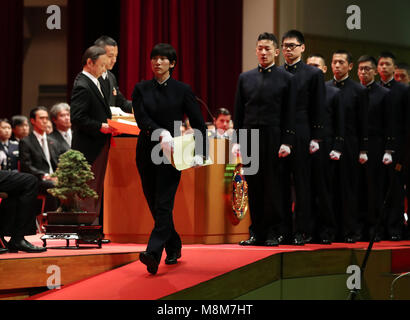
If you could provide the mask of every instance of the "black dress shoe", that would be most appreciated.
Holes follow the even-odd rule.
[[[19,251],[21,251],[29,253],[39,253],[47,251],[47,249],[43,247],[38,247],[33,245],[26,240],[25,239],[15,240],[11,239],[8,243],[8,249],[10,253],[16,253]]]
[[[296,234],[294,238],[293,239],[292,243],[293,245],[302,246],[305,244],[305,241],[302,235],[300,234]]]
[[[0,254],[4,254],[9,252],[8,249],[4,248],[0,248]]]
[[[256,246],[262,244],[255,238],[257,237],[252,236],[247,240],[242,240],[239,244],[239,245],[244,246]]]
[[[332,240],[331,240],[327,238],[322,238],[324,239],[321,239],[320,243],[324,245],[330,245],[332,244]]]
[[[147,266],[147,271],[152,274],[155,275],[157,272],[159,264],[153,255],[153,254],[146,252],[141,252],[139,258],[141,262]]]
[[[401,241],[401,236],[399,235],[393,235],[390,237],[390,241]]]
[[[280,236],[276,237],[271,237],[267,239],[264,243],[264,246],[269,246],[273,247],[274,246],[278,246],[283,242],[284,238],[283,236]]]
[[[177,259],[181,258],[181,250],[177,250],[179,251],[168,254],[165,260],[165,264],[170,265],[177,264]]]

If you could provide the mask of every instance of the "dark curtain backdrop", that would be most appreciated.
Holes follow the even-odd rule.
[[[7,0],[1,2],[0,19],[0,37],[2,40],[2,57],[0,60],[0,93],[2,98],[0,110],[0,118],[6,118],[10,119],[12,115],[21,114],[22,108],[21,104],[22,100],[23,54],[23,23],[24,11],[23,0]]]
[[[120,36],[120,26],[121,20],[120,13],[120,1],[106,0],[68,0],[68,43],[67,47],[68,53],[67,87],[68,101],[70,101],[72,88],[75,77],[82,69],[81,62],[83,54],[88,47],[92,46],[96,39],[103,35],[107,35],[118,41],[121,49]],[[118,70],[118,63],[113,71],[116,75]]]
[[[155,44],[162,42],[170,43],[177,49],[178,61],[173,77],[191,85],[195,94],[207,103],[212,112],[219,107],[223,106],[232,111],[237,80],[242,68],[242,0],[121,0],[121,18],[120,77],[120,87],[127,98],[131,98],[132,91],[137,82],[153,78],[150,63],[150,51]],[[206,120],[211,120],[206,111],[202,110]]]

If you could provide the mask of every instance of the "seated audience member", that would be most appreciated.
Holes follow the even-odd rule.
[[[49,120],[48,119],[46,126],[46,134],[49,135],[53,132],[53,125],[51,121]]]
[[[38,180],[32,175],[24,173],[0,170],[0,191],[7,193],[8,198],[2,200],[0,206],[0,239],[6,248],[0,248],[0,253],[24,251],[23,252],[37,253],[46,251],[46,248],[34,246],[25,239],[25,235],[31,235],[36,234],[36,227],[35,223],[36,213],[34,205],[38,191]],[[10,241],[6,242],[3,236],[11,236]]]
[[[229,111],[225,108],[219,108],[216,112],[216,117],[214,120],[215,130],[210,130],[211,134],[211,137],[229,139],[232,135],[233,131],[231,128],[231,115]]]
[[[404,63],[398,63],[395,70],[394,77],[397,82],[400,82],[406,85],[409,85],[410,81],[410,67],[408,64]]]
[[[29,123],[28,118],[22,115],[17,115],[12,117],[11,121],[12,131],[13,133],[11,139],[12,141],[16,141],[18,142],[25,137],[29,135],[30,131]]]
[[[53,106],[50,111],[50,115],[54,125],[54,131],[50,135],[57,143],[58,151],[58,155],[62,154],[71,149],[72,133],[71,129],[70,110],[70,106],[66,103],[60,103]]]
[[[30,121],[33,127],[33,131],[28,136],[21,140],[19,144],[20,154],[20,163],[21,171],[35,175],[39,180],[39,193],[47,197],[46,204],[46,211],[54,210],[58,207],[58,203],[57,199],[48,194],[47,189],[55,187],[55,179],[50,176],[56,170],[58,162],[58,150],[55,141],[46,135],[46,127],[49,117],[47,109],[44,107],[37,107],[30,111]]]
[[[4,170],[13,171],[11,170],[17,171],[18,169],[19,147],[17,142],[10,140],[12,132],[11,126],[10,122],[6,119],[0,119],[0,150],[3,154],[3,159],[4,160],[0,161],[1,169]]]

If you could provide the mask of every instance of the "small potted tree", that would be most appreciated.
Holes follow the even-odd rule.
[[[47,213],[48,224],[55,225],[57,224],[64,225],[91,224],[99,214],[96,212],[91,213],[83,211],[80,206],[80,199],[94,198],[98,198],[97,193],[89,187],[88,182],[94,179],[94,175],[89,164],[82,153],[76,150],[70,150],[60,156],[58,166],[56,171],[52,176],[57,178],[57,183],[56,187],[47,190],[49,193],[60,200],[60,206],[56,212],[51,212]]]

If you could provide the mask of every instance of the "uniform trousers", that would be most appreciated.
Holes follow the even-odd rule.
[[[151,158],[151,151],[158,142],[152,142],[149,137],[141,135],[138,141],[136,153],[136,162],[141,181],[144,194],[154,221],[154,226],[149,239],[146,251],[154,255],[158,262],[160,262],[164,247],[167,254],[170,254],[180,250],[182,245],[180,237],[175,228],[173,220],[173,212],[175,197],[181,176],[181,173],[170,164],[154,164]]]

